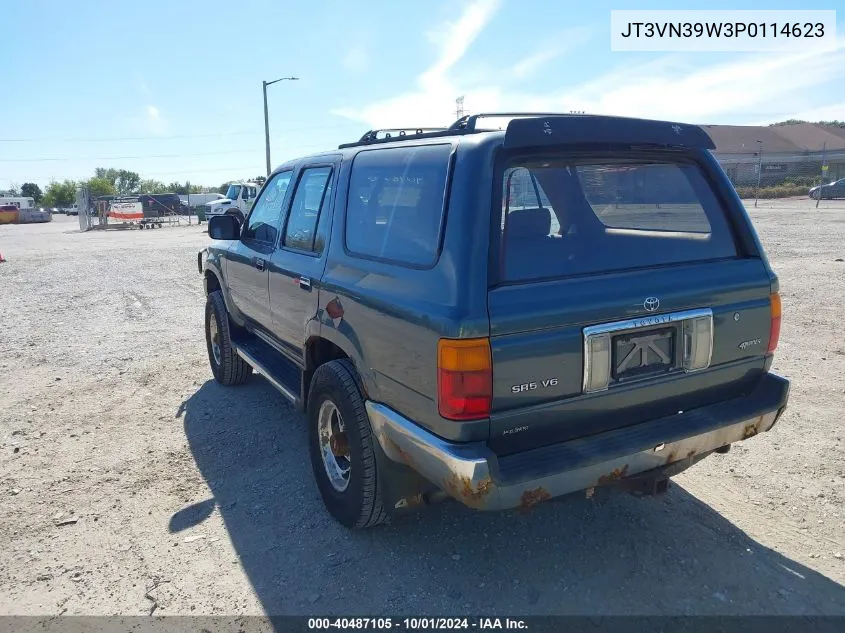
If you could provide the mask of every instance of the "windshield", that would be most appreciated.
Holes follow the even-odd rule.
[[[241,187],[240,185],[230,185],[226,193],[226,198],[231,199],[229,200],[234,200],[238,199],[240,193]]]

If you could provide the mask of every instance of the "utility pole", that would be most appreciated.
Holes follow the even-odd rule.
[[[277,82],[287,80],[296,81],[300,78],[291,76],[292,77],[284,77],[268,82],[262,80],[263,94],[264,115],[265,129],[266,168],[268,178],[271,172],[270,144],[268,111],[267,92],[267,87]]]
[[[815,207],[818,208],[821,199],[822,191],[821,186],[825,183],[825,179],[827,175],[828,166],[826,159],[826,140],[823,144],[822,157],[822,175],[820,179],[819,184],[818,196],[816,199],[816,203]]]
[[[459,120],[465,116],[464,103],[464,96],[461,96],[456,99],[456,119]]]
[[[761,184],[762,166],[762,162],[763,144],[761,140],[755,140],[758,144],[758,165],[757,169],[758,173],[757,185],[755,191],[755,201],[754,206],[757,207],[760,184]]]

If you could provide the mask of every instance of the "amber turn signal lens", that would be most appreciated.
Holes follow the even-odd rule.
[[[770,335],[767,352],[772,354],[776,349],[778,344],[781,326],[782,306],[780,297],[778,293],[773,293],[770,298],[771,304],[771,320]]]
[[[455,420],[471,420],[489,417],[492,403],[492,363],[489,339],[485,338],[475,339],[441,339],[438,344],[438,407],[440,415],[445,418]]]

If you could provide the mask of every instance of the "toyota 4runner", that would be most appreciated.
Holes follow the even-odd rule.
[[[778,283],[742,203],[711,153],[713,142],[699,126],[604,116],[510,114],[466,116],[447,129],[376,130],[333,151],[290,161],[273,171],[246,218],[215,216],[209,223],[210,244],[197,255],[207,294],[205,325],[209,360],[215,379],[226,386],[245,382],[254,368],[306,415],[312,468],[326,509],[343,525],[362,528],[382,522],[393,512],[448,495],[477,510],[526,508],[553,497],[611,485],[646,494],[665,491],[669,478],[711,454],[771,428],[786,408],[789,382],[769,372],[780,331],[781,311]],[[505,131],[482,122],[507,116]]]

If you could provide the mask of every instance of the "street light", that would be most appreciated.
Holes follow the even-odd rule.
[[[755,142],[758,143],[758,164],[757,168],[758,174],[757,185],[755,189],[755,199],[754,206],[756,209],[759,195],[759,190],[761,182],[762,166],[762,161],[763,143],[760,139],[755,139]]]
[[[269,177],[271,170],[270,145],[268,112],[267,93],[267,86],[271,85],[278,82],[286,80],[295,81],[300,79],[292,76],[290,77],[284,77],[268,82],[262,80],[264,107],[265,135],[266,155],[266,164],[267,176]]]

